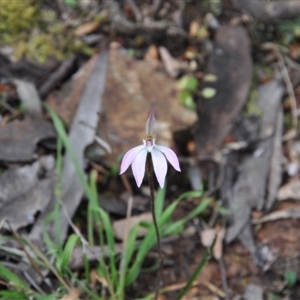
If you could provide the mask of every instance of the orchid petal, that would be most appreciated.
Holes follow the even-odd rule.
[[[158,182],[161,188],[165,187],[164,186],[165,179],[167,172],[167,162],[165,157],[159,150],[154,147],[151,152],[153,167],[154,167],[154,171],[156,175]]]
[[[140,187],[144,177],[145,172],[145,168],[146,160],[148,152],[146,148],[145,148],[140,151],[137,154],[134,159],[132,163],[132,169],[134,177],[136,181],[137,186]]]
[[[124,156],[121,163],[120,174],[123,174],[128,168],[131,165],[135,158],[138,153],[143,149],[145,149],[145,147],[144,145],[140,145],[140,146],[135,147],[128,151]]]
[[[149,117],[146,122],[146,135],[152,135],[155,123],[154,109],[152,109],[150,113]]]
[[[155,145],[154,147],[158,149],[160,151],[165,155],[167,159],[170,163],[177,171],[181,172],[180,166],[179,163],[177,156],[174,151],[167,147],[159,145]]]

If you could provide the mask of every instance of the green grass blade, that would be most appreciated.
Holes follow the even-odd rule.
[[[77,174],[86,194],[89,199],[92,199],[92,194],[84,173],[77,160],[75,154],[69,141],[69,139],[63,124],[59,117],[57,115],[52,108],[45,104],[45,106],[51,118],[56,131],[57,131],[58,135],[67,151],[68,154],[74,165]]]
[[[0,291],[0,300],[8,300],[6,299],[15,300],[27,300],[28,298],[24,295],[17,291],[12,291],[6,290],[8,291]]]
[[[84,268],[85,279],[89,284],[90,280],[90,262],[85,253],[83,256]]]
[[[126,273],[128,272],[128,267],[132,258],[134,251],[136,248],[136,241],[138,234],[139,228],[140,228],[139,224],[136,224],[130,231],[128,235],[127,243],[126,244],[126,249],[124,249],[124,253],[123,254],[125,257],[124,267],[123,274],[120,274],[119,278],[119,282],[117,291],[117,295],[121,295],[124,294],[125,286]]]
[[[67,268],[71,258],[72,253],[76,244],[79,240],[79,238],[77,235],[73,234],[71,234],[68,239],[63,250],[62,255],[58,256],[56,263],[57,269],[61,272],[66,268]]]
[[[13,284],[15,287],[28,292],[30,290],[28,285],[24,282],[16,275],[13,273],[8,269],[0,264],[0,278],[1,278],[5,279],[8,283]]]
[[[138,248],[138,250],[135,261],[128,271],[128,275],[126,277],[125,285],[127,286],[131,284],[137,277],[140,272],[142,262],[143,262],[144,258],[149,251],[154,245],[156,243],[156,239],[155,230],[153,223],[149,226],[149,230],[148,230],[146,235],[143,240],[140,244]],[[162,224],[161,216],[163,213],[163,209],[165,198],[165,194],[166,188],[162,189],[159,189],[156,195],[155,202],[155,211],[158,221],[158,227],[160,228],[161,222]]]
[[[155,212],[157,219],[158,219],[161,214],[162,213],[165,200],[166,187],[166,183],[165,186],[163,189],[158,189],[158,190],[155,197]]]
[[[103,222],[103,226],[105,230],[105,233],[109,249],[110,270],[111,274],[111,279],[115,284],[115,288],[118,282],[118,272],[116,267],[115,252],[115,243],[114,234],[112,226],[110,219],[108,215],[104,210],[97,206],[96,211],[98,212],[102,222]]]
[[[141,269],[141,265],[145,257],[150,250],[154,245],[156,243],[155,232],[153,224],[152,224],[147,233],[147,234],[139,245],[135,260],[128,272],[128,275],[126,279],[126,284],[127,286],[133,283],[139,274]],[[190,197],[200,197],[203,193],[200,191],[192,191],[181,194],[179,198],[172,203],[163,211],[158,219],[158,228],[162,228],[164,224],[166,224],[168,220],[170,220],[171,216],[179,202],[185,198]]]
[[[211,202],[209,199],[203,199],[194,210],[185,217],[182,219],[172,223],[167,226],[163,229],[163,235],[168,235],[178,233],[178,230],[180,233],[180,229],[182,229],[185,223],[189,221],[195,217],[199,215],[208,207]]]
[[[94,246],[94,223],[97,222],[97,217],[95,214],[95,208],[99,207],[99,203],[97,187],[96,177],[97,173],[93,171],[90,174],[90,178],[91,196],[93,196],[89,199],[88,208],[87,223],[88,239],[90,244]],[[99,225],[98,223],[99,229],[101,224],[101,220],[98,220]]]

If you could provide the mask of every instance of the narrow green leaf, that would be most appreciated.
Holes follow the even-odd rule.
[[[8,269],[0,264],[0,278],[2,278],[11,283],[18,288],[22,289],[23,290],[29,290],[29,288],[26,283],[21,280],[18,276],[13,273]]]
[[[0,291],[0,300],[8,300],[6,299],[15,300],[27,300],[28,298],[24,295],[21,293],[17,291],[10,291],[6,290],[8,291]]]
[[[166,188],[166,182],[165,185],[163,189],[158,189],[158,190],[155,197],[155,212],[157,219],[160,216],[163,210],[165,198]]]
[[[115,250],[115,243],[113,230],[112,225],[110,219],[108,215],[102,208],[98,207],[94,209],[98,214],[105,230],[105,234],[107,239],[109,250],[109,257],[110,265],[111,279],[114,283],[116,285],[118,281],[118,272],[116,267]]]
[[[86,194],[89,199],[92,199],[92,194],[85,175],[76,158],[76,157],[69,140],[66,131],[62,122],[52,108],[45,104],[44,106],[45,106],[52,120],[54,126],[63,144],[66,149],[68,154],[74,165],[76,172],[77,176],[78,176]]]
[[[79,238],[77,235],[73,234],[71,234],[68,239],[64,248],[62,255],[58,257],[57,261],[56,262],[57,269],[61,271],[67,267],[69,263],[75,246],[79,239]]]
[[[152,224],[147,233],[147,234],[139,245],[135,260],[128,272],[128,275],[126,279],[126,286],[131,285],[140,273],[141,265],[145,257],[149,251],[154,245],[156,243],[155,232],[153,224]],[[180,201],[188,197],[200,197],[203,192],[201,191],[193,191],[187,192],[182,194],[179,198],[168,206],[162,213],[158,219],[158,228],[162,228],[165,223],[169,220],[176,207]]]
[[[123,274],[120,274],[119,278],[119,282],[117,292],[118,295],[122,295],[124,293],[125,287],[126,275],[128,271],[128,267],[132,258],[134,251],[136,248],[136,241],[138,234],[139,228],[139,224],[137,224],[130,230],[126,244],[126,248],[124,253],[125,257],[123,272]]]

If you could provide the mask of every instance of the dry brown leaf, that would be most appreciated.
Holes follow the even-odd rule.
[[[223,239],[225,235],[225,231],[222,227],[221,229],[217,230],[217,236],[214,248],[213,249],[213,254],[214,258],[218,260],[222,257],[223,253]]]
[[[116,238],[123,240],[126,228],[129,231],[137,224],[143,221],[144,222],[152,222],[152,214],[150,213],[144,213],[138,216],[133,216],[128,219],[122,219],[114,222],[113,225],[113,230]],[[147,229],[142,227],[141,226],[138,232],[138,237],[143,237],[147,233]]]
[[[198,32],[200,27],[198,22],[194,20],[194,21],[191,22],[189,28],[189,32],[192,37],[196,37],[198,34]]]
[[[91,22],[87,22],[89,23],[82,24],[75,29],[74,34],[74,35],[78,37],[81,36],[92,33],[93,32],[98,28],[101,23],[102,22],[97,21],[93,21]]]
[[[165,146],[172,147],[172,132],[185,129],[194,124],[197,118],[196,112],[182,106],[178,101],[177,84],[172,78],[157,68],[157,63],[152,61],[140,60],[135,60],[129,57],[123,49],[116,43],[110,44],[110,59],[105,92],[103,101],[105,114],[105,124],[108,134],[114,137],[111,141],[112,146],[116,153],[120,153],[127,150],[134,145],[140,144],[145,134],[145,121],[147,120],[151,107],[155,107],[155,114],[156,120],[167,123],[169,127],[165,127],[164,132],[163,141]],[[154,132],[154,134],[157,144],[163,144],[161,140],[161,132]]]
[[[285,210],[275,211],[259,219],[254,219],[252,220],[252,224],[259,224],[271,221],[274,221],[282,219],[296,218],[299,219],[300,217],[300,209],[299,207],[297,208],[287,209]]]
[[[201,241],[202,245],[206,247],[210,247],[211,246],[216,235],[217,234],[215,229],[204,229],[201,233]]]
[[[216,286],[210,282],[203,280],[197,280],[193,283],[192,287],[199,286],[197,285],[202,285],[208,288],[211,292],[220,297],[223,298],[225,297],[225,293],[220,289]],[[173,291],[180,290],[186,286],[187,282],[182,282],[184,283],[178,283],[174,284],[164,287],[164,292],[169,292]]]
[[[158,50],[156,46],[154,45],[150,45],[144,57],[145,60],[153,60],[157,61],[158,59]]]
[[[95,287],[97,282],[98,282],[102,285],[106,287],[108,286],[108,283],[106,279],[99,275],[99,273],[94,269],[93,269],[90,274],[91,280],[91,285],[94,289]]]
[[[79,300],[79,298],[82,292],[80,288],[72,288],[67,295],[66,295],[62,298],[60,299],[63,300]]]
[[[201,232],[201,239],[202,245],[206,247],[210,247],[211,246],[213,242],[215,237],[216,237],[216,241],[213,250],[213,254],[214,258],[218,260],[222,257],[223,249],[223,239],[225,235],[225,230],[222,228],[219,228],[215,229],[206,229]]]
[[[280,188],[278,192],[277,199],[282,201],[285,200],[291,199],[296,200],[300,200],[300,182],[298,178],[293,180],[292,180]]]

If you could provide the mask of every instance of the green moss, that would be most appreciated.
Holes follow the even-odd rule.
[[[1,5],[0,14],[0,20],[1,18],[0,27],[0,34],[1,42],[6,42],[8,43],[14,41],[15,37],[21,35],[25,32],[29,32],[33,27],[37,26],[38,22],[39,14],[39,9],[38,7],[39,1],[35,1],[2,1]]]
[[[23,58],[34,59],[40,62],[45,62],[50,56],[54,56],[57,60],[62,60],[69,56],[72,52],[80,52],[89,55],[93,52],[91,48],[75,37],[73,35],[72,29],[66,28],[63,23],[56,19],[55,14],[50,11],[44,11],[40,9],[40,0],[29,0],[27,1],[2,1],[0,12],[0,44],[4,45],[8,45],[12,47],[14,51],[14,55],[19,59]]]

